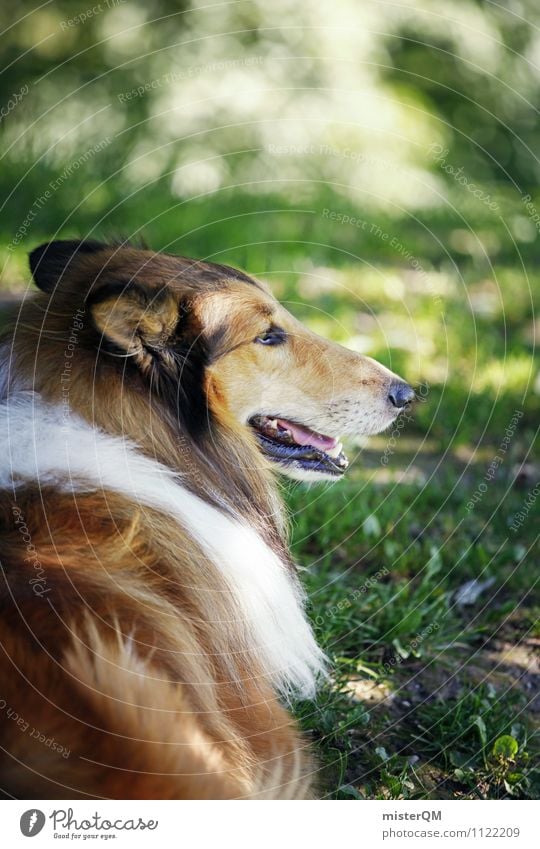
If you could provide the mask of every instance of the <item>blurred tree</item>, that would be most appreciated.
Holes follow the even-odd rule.
[[[0,233],[13,255],[44,236],[62,232],[146,228],[165,245],[186,229],[195,248],[205,221],[269,208],[348,209],[355,214],[401,221],[420,252],[440,258],[440,247],[427,232],[426,223],[451,250],[475,250],[474,241],[452,236],[464,211],[484,232],[492,231],[489,250],[513,250],[504,227],[485,203],[471,195],[434,159],[433,149],[448,150],[448,161],[511,210],[526,250],[536,234],[519,196],[536,193],[540,174],[536,152],[540,12],[534,0],[516,0],[507,6],[460,0],[450,8],[441,0],[389,4],[375,0],[344,0],[337,6],[309,0],[300,5],[291,0],[251,0],[207,6],[197,0],[189,7],[184,0],[101,0],[91,7],[87,0],[56,0],[38,5],[36,0],[20,0],[15,9],[5,3],[0,10],[2,86],[0,131],[3,149],[0,189],[3,198]],[[272,226],[294,237],[317,240],[317,224],[312,215]],[[339,244],[375,244],[377,254],[392,253],[372,232],[336,235]],[[178,225],[178,204],[190,200],[182,209],[182,229]]]

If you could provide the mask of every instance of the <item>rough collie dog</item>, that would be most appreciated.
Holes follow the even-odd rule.
[[[36,248],[29,260],[39,293],[25,301],[0,350],[2,457],[0,463],[1,580],[0,597],[0,786],[6,795],[19,798],[306,798],[312,794],[314,767],[306,745],[284,705],[294,696],[311,697],[327,666],[303,611],[303,593],[287,548],[285,525],[273,473],[309,481],[340,478],[349,464],[338,438],[343,434],[373,434],[387,427],[414,397],[410,387],[377,362],[315,336],[281,307],[263,284],[232,268],[121,245],[58,241]]]

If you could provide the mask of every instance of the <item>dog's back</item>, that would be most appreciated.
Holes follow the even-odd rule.
[[[216,625],[209,617],[232,615],[228,587],[209,574],[208,561],[192,539],[172,524],[169,517],[133,504],[127,499],[110,492],[71,495],[48,487],[40,493],[22,488],[13,502],[4,495],[1,502],[1,560],[3,569],[0,676],[2,683],[2,784],[13,797],[69,798],[92,796],[108,798],[228,798],[260,795],[303,796],[308,790],[308,761],[302,754],[304,747],[287,714],[248,656],[235,658],[235,679],[228,659],[240,648],[227,645],[226,623],[216,641]]]

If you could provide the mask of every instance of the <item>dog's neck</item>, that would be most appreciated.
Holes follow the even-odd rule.
[[[283,507],[274,475],[247,428],[238,424],[220,421],[209,413],[207,429],[196,439],[184,432],[173,412],[165,411],[151,400],[146,406],[147,421],[153,422],[146,435],[133,435],[134,439],[147,453],[181,474],[186,484],[197,495],[217,507],[247,520],[283,559],[289,560]]]
[[[324,667],[324,657],[317,645],[303,611],[303,593],[295,576],[289,573],[275,548],[266,544],[246,516],[232,517],[192,492],[172,469],[145,454],[126,436],[111,435],[89,424],[80,415],[68,414],[57,404],[46,403],[35,393],[22,390],[11,394],[0,406],[0,432],[5,435],[6,451],[0,462],[0,488],[9,491],[17,503],[24,505],[26,497],[35,498],[50,487],[84,498],[95,490],[111,491],[127,498],[134,513],[146,506],[170,517],[166,525],[173,528],[176,521],[184,534],[173,561],[179,582],[198,579],[190,570],[190,547],[185,545],[185,532],[207,557],[207,566],[223,579],[216,584],[229,606],[224,627],[232,628],[234,644],[253,659],[266,680],[285,694],[293,692],[308,698],[313,695],[317,679]],[[152,538],[152,525],[148,523],[149,543]]]
[[[175,411],[164,405],[144,382],[128,370],[123,373],[104,354],[98,359],[74,356],[68,363],[67,373],[62,350],[55,340],[42,335],[39,340],[39,356],[35,356],[35,340],[30,336],[30,344],[4,345],[3,358],[9,360],[8,372],[11,389],[22,389],[37,392],[45,402],[60,406],[66,418],[72,413],[110,435],[126,438],[137,444],[147,457],[154,459],[180,475],[186,487],[212,505],[244,519],[266,540],[283,560],[290,562],[283,508],[274,474],[247,428],[233,420],[221,421],[209,412],[206,429],[196,437],[184,432]]]

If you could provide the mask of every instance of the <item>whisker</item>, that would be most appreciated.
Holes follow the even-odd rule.
[[[100,352],[109,356],[120,358],[127,358],[137,356],[139,352],[138,351],[128,352],[121,354],[106,350],[107,349],[101,349]]]

